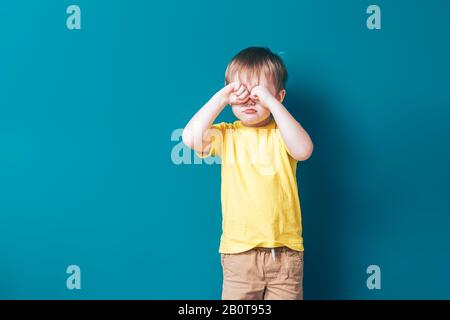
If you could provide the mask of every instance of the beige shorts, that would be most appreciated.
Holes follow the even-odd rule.
[[[234,254],[221,254],[221,260],[223,271],[223,281],[222,300],[303,300],[303,259],[304,255],[303,251],[296,251],[286,247],[274,248],[261,248],[257,247],[245,252]]]

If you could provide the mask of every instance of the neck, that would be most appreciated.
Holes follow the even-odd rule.
[[[250,127],[261,127],[266,125],[272,121],[272,117],[270,115],[269,117],[265,119],[260,122],[252,124],[244,124],[245,126]]]

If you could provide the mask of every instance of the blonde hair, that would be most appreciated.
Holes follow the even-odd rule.
[[[232,59],[229,63],[225,72],[225,83],[229,85],[233,76],[237,73],[239,77],[239,81],[244,83],[250,81],[255,75],[258,80],[263,73],[267,79],[273,83],[278,93],[285,88],[288,75],[287,70],[284,63],[280,57],[267,48],[261,47],[250,47],[241,51],[236,55]],[[245,79],[240,78],[244,74],[247,78]]]

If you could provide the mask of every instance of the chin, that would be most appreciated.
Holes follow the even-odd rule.
[[[239,117],[239,120],[245,125],[254,125],[266,121],[268,117],[260,118],[261,117],[255,118]]]
[[[233,108],[233,112],[236,117],[245,125],[254,125],[262,122],[268,120],[266,119],[270,117],[270,113],[263,112],[265,111],[258,108],[256,108],[257,112],[252,114],[248,114],[242,113],[240,111]]]

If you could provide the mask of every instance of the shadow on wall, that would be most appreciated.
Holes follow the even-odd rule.
[[[335,100],[331,98],[325,88],[318,89],[311,83],[302,83],[287,89],[285,104],[291,113],[309,133],[314,143],[314,153],[306,162],[298,163],[297,172],[305,248],[304,295],[305,299],[339,299],[348,298],[345,282],[345,271],[346,259],[352,259],[351,254],[342,244],[341,240],[351,238],[351,230],[346,229],[351,223],[349,195],[342,186],[342,182],[349,177],[344,177],[345,167],[352,166],[352,160],[347,158],[351,134],[340,120],[340,108]]]

